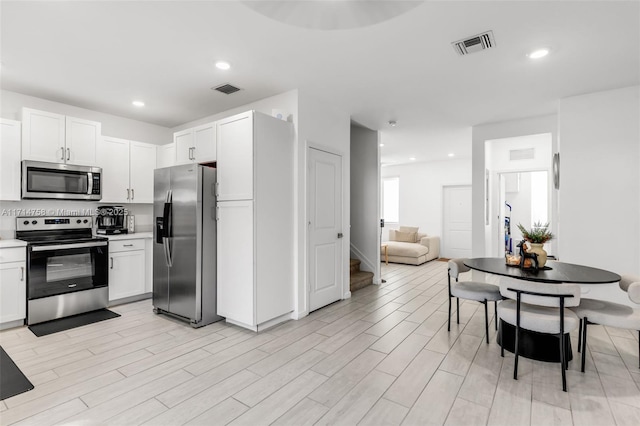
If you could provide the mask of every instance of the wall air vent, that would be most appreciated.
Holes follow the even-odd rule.
[[[510,161],[523,160],[527,160],[534,159],[535,153],[534,148],[528,148],[526,149],[522,149],[510,150],[509,153],[509,157]]]
[[[212,90],[218,91],[220,92],[228,95],[236,92],[241,90],[241,89],[232,85],[227,83],[216,87],[213,87]]]
[[[458,54],[462,56],[479,51],[495,47],[495,42],[494,37],[492,31],[488,31],[477,35],[453,42],[452,45],[454,49]]]

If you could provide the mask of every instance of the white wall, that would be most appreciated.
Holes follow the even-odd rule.
[[[400,195],[399,224],[405,226],[418,226],[420,232],[443,237],[443,186],[454,185],[467,185],[471,184],[472,175],[471,160],[467,159],[452,159],[446,161],[419,163],[383,167],[381,171],[382,177],[399,177]],[[385,225],[385,231],[383,235],[383,240],[388,240],[388,230],[398,227]]]
[[[205,124],[240,113],[250,110],[255,110],[271,116],[274,108],[283,111],[287,111],[290,115],[289,121],[292,121],[297,132],[298,127],[298,90],[292,90],[281,94],[266,98],[219,113],[208,116],[182,124],[171,129],[171,135],[175,132],[200,125]],[[167,143],[171,142],[173,137],[172,137]]]
[[[21,108],[26,107],[71,116],[88,120],[102,122],[102,135],[160,145],[170,143],[173,137],[170,129],[160,126],[144,122],[69,105],[5,90],[1,90],[0,94],[1,98],[1,117],[21,121]]]
[[[350,115],[338,107],[325,103],[300,89],[299,93],[298,172],[297,186],[298,196],[298,280],[299,284],[297,297],[298,303],[297,317],[301,317],[309,313],[307,286],[308,277],[307,262],[308,241],[306,224],[308,220],[307,207],[307,166],[308,162],[307,153],[308,147],[318,148],[342,156],[343,213],[342,217],[343,229],[343,290],[344,297],[350,297],[349,285],[350,207]]]
[[[551,148],[553,153],[557,151],[557,116],[553,115],[543,116],[475,126],[472,129],[472,202],[473,206],[472,229],[473,238],[472,247],[472,257],[483,257],[488,255],[494,223],[497,218],[497,214],[490,214],[490,224],[485,226],[485,170],[487,166],[494,167],[485,163],[485,141],[491,140],[549,133],[552,139]],[[557,217],[557,191],[552,191],[551,197],[552,203],[552,217]]]
[[[378,132],[352,124],[351,131],[351,204],[350,220],[351,226],[350,232],[352,255],[361,260],[361,269],[374,273],[374,282],[379,283],[380,258],[379,221],[380,217],[379,210],[380,203],[379,196],[380,192],[379,185],[380,181],[379,172],[379,141]]]
[[[560,250],[563,261],[607,269],[619,273],[640,274],[640,85],[626,88],[561,99],[559,106],[560,164]],[[604,297],[620,297],[627,302],[626,296],[613,291]]]

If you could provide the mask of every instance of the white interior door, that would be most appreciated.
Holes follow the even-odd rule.
[[[342,158],[336,155],[310,148],[309,153],[309,176],[308,180],[309,214],[309,280],[310,284],[309,301],[309,309],[312,311],[341,299],[343,292],[342,263],[342,180]]]
[[[471,186],[445,186],[443,190],[443,196],[444,200],[443,204],[444,232],[443,238],[442,257],[449,258],[466,258],[471,257],[472,242],[471,223],[472,219],[471,208],[472,203],[471,192]]]

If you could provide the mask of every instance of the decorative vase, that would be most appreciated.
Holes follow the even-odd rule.
[[[529,253],[533,253],[537,254],[538,266],[540,268],[544,267],[546,263],[547,258],[547,254],[545,250],[543,248],[544,244],[540,243],[529,243],[530,247],[528,251]]]

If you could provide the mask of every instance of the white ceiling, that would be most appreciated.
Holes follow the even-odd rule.
[[[445,159],[450,151],[458,157],[470,157],[470,125],[554,113],[558,98],[640,84],[640,1],[613,2],[576,1],[362,2],[345,12],[336,1],[315,2],[311,9],[292,8],[293,2],[196,1],[192,2],[1,2],[1,88],[170,127],[295,88],[302,89],[350,113],[354,121],[382,132],[383,162],[400,164],[415,156],[419,162]],[[449,43],[491,29],[496,39],[496,48],[460,58]],[[244,90],[229,96],[211,91],[210,87],[229,82]],[[550,56],[535,62],[525,55],[540,46],[551,48]],[[233,64],[230,71],[218,71],[212,64],[222,58]],[[131,106],[132,99],[143,99],[147,106],[141,110]],[[385,124],[392,119],[399,123],[394,129]]]

